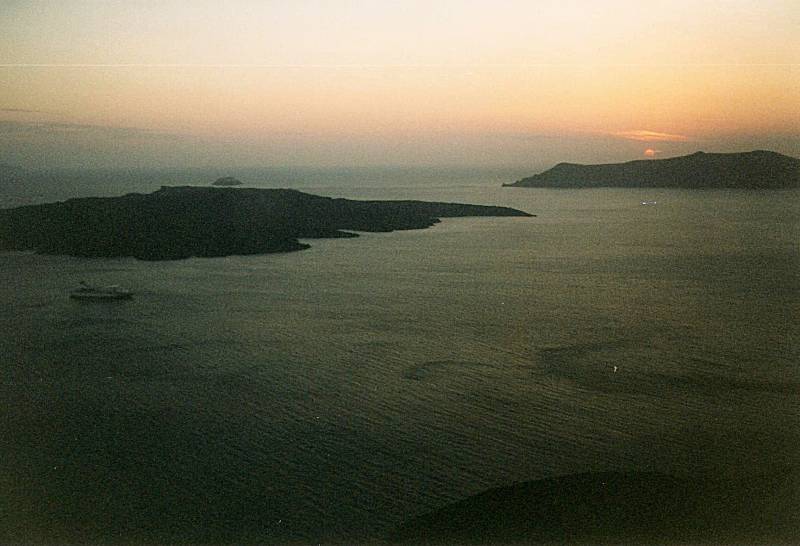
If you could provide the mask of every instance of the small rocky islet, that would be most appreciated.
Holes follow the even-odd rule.
[[[222,187],[227,187],[238,186],[242,185],[242,182],[236,178],[231,176],[228,176],[219,178],[212,183],[213,186]]]

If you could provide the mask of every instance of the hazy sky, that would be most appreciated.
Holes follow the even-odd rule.
[[[418,1],[120,0],[0,0],[0,161],[34,166],[94,166],[445,165],[512,165],[544,167],[559,161],[600,162],[675,155],[695,151],[735,151],[767,148],[800,157],[800,3],[796,0],[543,1],[463,0]]]

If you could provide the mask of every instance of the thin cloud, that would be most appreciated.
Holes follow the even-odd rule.
[[[633,130],[629,131],[623,131],[612,133],[612,135],[623,139],[646,142],[686,142],[692,140],[691,138],[685,135],[674,134],[643,130]]]
[[[133,127],[113,127],[96,125],[56,122],[24,122],[5,120],[0,120],[0,128],[7,138],[43,137],[61,135],[81,135],[86,137],[107,138],[137,138],[184,139],[185,135],[161,132]]]
[[[38,110],[23,109],[15,108],[0,108],[0,112],[7,113],[16,113],[39,114],[56,114],[53,112]]]

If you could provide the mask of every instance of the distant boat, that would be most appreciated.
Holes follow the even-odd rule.
[[[641,204],[642,205],[648,206],[649,205],[656,205],[657,203],[657,201],[642,201]]]
[[[91,301],[107,301],[131,299],[133,295],[131,291],[122,288],[116,285],[101,287],[95,287],[88,284],[84,281],[80,281],[81,286],[70,293],[70,298],[78,300]]]

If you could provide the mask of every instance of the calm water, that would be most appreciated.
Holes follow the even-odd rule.
[[[448,173],[377,171],[289,179],[251,180],[252,184],[292,186],[316,193],[356,198],[412,198],[510,205],[539,215],[534,219],[454,218],[427,230],[365,235],[357,239],[312,241],[310,250],[290,254],[148,263],[131,260],[89,260],[18,253],[0,254],[0,539],[171,540],[372,541],[404,519],[494,486],[587,470],[653,470],[678,474],[756,471],[800,463],[800,192],[641,190],[540,190],[497,187],[526,173]],[[5,199],[39,201],[71,194],[113,194],[157,188],[160,179],[41,188]],[[128,286],[138,293],[133,301],[114,304],[81,304],[66,297],[80,279]]]

